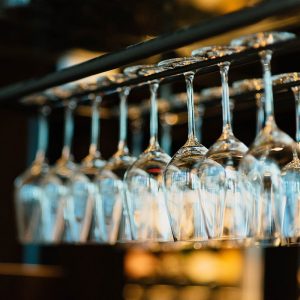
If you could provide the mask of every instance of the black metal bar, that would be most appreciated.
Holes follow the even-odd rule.
[[[110,85],[103,87],[100,86],[95,88],[93,84],[93,89],[84,88],[83,90],[77,91],[77,90],[73,93],[72,97],[82,104],[88,100],[87,96],[91,93],[100,93],[106,95],[106,96],[117,92],[120,87],[128,86],[135,87],[139,85],[148,84],[146,83],[155,79],[160,79],[160,84],[171,83],[183,79],[183,73],[192,70],[198,70],[196,75],[202,75],[219,71],[218,63],[226,61],[231,61],[231,68],[235,68],[244,65],[253,63],[259,59],[258,52],[267,48],[272,50],[275,56],[276,56],[288,53],[294,53],[300,49],[300,38],[290,40],[259,48],[250,48],[238,53],[204,61],[200,61],[195,63],[166,70],[162,72],[152,74],[148,76],[141,76],[118,83],[111,83]],[[48,104],[53,108],[58,108],[63,106],[63,102],[57,100],[64,100],[57,98],[55,99],[51,99]],[[1,107],[6,107],[14,110],[18,105],[16,102],[11,101],[7,101],[1,104]],[[21,105],[28,107],[29,102],[27,105]],[[36,106],[40,105],[38,102]],[[32,105],[29,110],[32,109]]]
[[[225,32],[251,24],[271,16],[284,13],[292,9],[300,7],[300,0],[287,0],[283,1],[271,1],[263,2],[255,6],[215,18],[203,23],[198,24],[194,26],[182,29],[170,34],[161,36],[142,43],[130,46],[120,51],[109,54],[93,59],[81,64],[50,74],[38,79],[17,83],[0,89],[0,101],[11,99],[15,100],[19,97],[32,93],[41,91],[48,88],[66,83],[109,70],[131,63],[137,60],[193,43],[200,40],[221,34]]]
[[[148,76],[141,76],[118,83],[111,83],[110,85],[102,87],[100,86],[95,88],[93,84],[93,89],[89,89],[86,87],[80,90],[76,89],[72,95],[72,97],[81,103],[85,102],[89,99],[87,96],[92,93],[100,93],[106,96],[117,92],[120,87],[128,86],[135,87],[139,85],[148,84],[146,83],[155,79],[160,79],[160,84],[170,83],[182,79],[183,73],[192,70],[198,70],[196,75],[202,75],[219,71],[218,63],[226,61],[231,61],[232,65],[230,66],[233,68],[243,65],[250,64],[259,59],[258,52],[267,48],[272,50],[275,56],[297,51],[300,49],[300,38],[290,40],[259,48],[250,48],[244,51],[230,55],[204,61],[200,61],[186,66],[181,66],[163,71],[164,72],[155,73]],[[41,103],[19,103],[12,101],[7,101],[0,103],[1,108],[15,109],[22,105],[22,110],[30,112],[34,106],[39,106]],[[52,108],[52,109],[64,106],[62,101],[57,101],[63,99],[51,97],[48,103]]]

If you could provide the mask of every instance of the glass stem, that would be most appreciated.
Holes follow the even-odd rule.
[[[202,131],[203,119],[205,111],[205,106],[200,104],[198,107],[198,112],[196,120],[196,134],[197,140],[198,140],[200,144],[202,140]]]
[[[139,156],[142,150],[143,137],[142,130],[142,120],[141,116],[138,116],[138,118],[134,120],[133,119],[131,123],[132,141],[132,153],[135,157]]]
[[[159,81],[153,81],[150,85],[150,91],[151,95],[150,100],[150,150],[153,150],[159,148],[158,137],[158,117],[157,98],[157,93],[159,85]]]
[[[229,94],[228,75],[230,64],[230,62],[224,62],[219,64],[221,77],[222,89],[222,104],[223,124],[223,133],[227,133],[231,134],[232,133],[231,114],[230,105]]]
[[[195,133],[195,118],[194,107],[193,88],[194,72],[190,71],[192,72],[187,72],[184,74],[186,83],[187,100],[188,118],[188,142],[192,142],[193,143],[197,141],[197,139]]]
[[[295,99],[296,115],[296,141],[300,147],[300,87],[293,87],[292,90],[294,94]]]
[[[256,93],[255,97],[256,101],[257,112],[256,119],[256,135],[260,132],[264,125],[265,121],[264,113],[263,100],[263,95],[260,93]]]
[[[65,110],[65,115],[64,134],[64,143],[63,148],[62,155],[65,159],[69,159],[71,151],[71,147],[72,143],[74,128],[74,120],[73,113],[76,106],[76,101],[72,100],[70,100],[69,102],[68,100]]]
[[[43,106],[41,110],[40,110],[38,122],[38,147],[37,149],[36,160],[41,160],[41,161],[45,159],[47,149],[48,145],[48,122],[47,118],[50,112],[50,108],[47,106]]]
[[[120,101],[119,122],[119,137],[118,148],[118,152],[124,153],[128,153],[127,140],[127,119],[128,111],[127,104],[127,100],[130,90],[129,86],[124,88],[123,87],[119,93]]]
[[[164,121],[162,121],[162,129],[161,144],[164,151],[168,154],[172,153],[171,152],[172,140],[171,131],[171,127],[169,124]]]
[[[273,122],[274,120],[274,112],[273,95],[272,84],[271,69],[271,65],[272,51],[271,50],[268,50],[260,52],[261,61],[263,69],[264,92],[265,112],[265,122]]]
[[[99,142],[100,128],[99,121],[100,119],[99,114],[99,110],[102,99],[103,98],[99,95],[95,96],[96,95],[93,95],[92,102],[92,109],[91,128],[91,141],[89,150],[89,154],[93,156],[96,156],[99,151]]]

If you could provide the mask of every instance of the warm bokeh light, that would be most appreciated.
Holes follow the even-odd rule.
[[[218,300],[228,299],[233,300],[260,300],[262,291],[261,286],[261,280],[262,268],[260,260],[261,252],[257,249],[245,251],[240,249],[224,249],[214,250],[205,248],[191,251],[191,246],[180,249],[168,248],[158,244],[153,245],[149,244],[142,248],[133,248],[129,250],[125,258],[125,273],[129,282],[124,289],[124,296],[126,300],[140,300],[145,299],[150,300],[207,300],[211,299]]]
[[[186,257],[184,267],[184,273],[192,282],[203,283],[216,282],[218,278],[219,267],[218,254],[213,252],[205,251],[197,251],[192,253]]]
[[[101,56],[105,54],[104,52],[95,52],[84,49],[80,49],[76,48],[78,49],[73,49],[66,52],[61,56],[57,62],[57,69],[59,70],[76,65],[95,58]],[[114,69],[112,70],[84,78],[77,81],[75,82],[85,83],[94,82],[101,76],[110,76],[114,74],[119,73],[119,69]]]
[[[154,276],[156,275],[157,267],[159,262],[158,261],[153,254],[147,252],[139,249],[131,249],[126,256],[124,270],[125,268],[125,273],[128,277],[136,279],[140,279],[146,277]]]
[[[228,250],[220,252],[219,257],[218,264],[218,282],[219,282],[225,285],[228,284],[228,285],[237,284],[241,281],[241,278],[243,274],[243,265],[244,265],[242,253],[240,251],[236,250]]]
[[[243,252],[233,249],[229,249],[218,251],[201,250],[188,252],[186,253],[179,251],[162,252],[159,256],[146,250],[138,249],[133,249],[128,252],[125,261],[125,271],[128,277],[136,279],[151,277],[177,279],[179,280],[184,278],[189,280],[191,282],[203,284],[218,282],[223,285],[233,285],[240,284],[242,278],[244,261],[243,260]]]
[[[209,13],[219,14],[223,14],[231,12],[236,10],[241,9],[247,6],[251,6],[260,1],[256,0],[234,0],[236,1],[228,0],[208,0],[210,1],[204,0],[181,0],[182,2],[184,1],[184,3],[188,2],[197,9]]]

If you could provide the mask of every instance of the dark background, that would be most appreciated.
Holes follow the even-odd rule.
[[[105,1],[89,0],[38,0],[26,1],[0,0],[0,87],[26,79],[35,78],[56,70],[58,60],[70,49],[82,49],[99,52],[108,52],[118,50],[124,47],[164,33],[169,32],[184,26],[202,22],[214,16],[226,13],[258,1],[239,0],[235,1],[214,1],[215,5],[209,5],[209,1],[183,0],[126,1],[116,0]],[[0,106],[0,255],[0,262],[15,262],[22,261],[26,255],[17,243],[13,199],[13,180],[23,172],[30,163],[34,155],[36,139],[36,116],[34,112],[23,111],[21,106],[16,109],[5,108]],[[237,137],[249,146],[255,137],[255,104],[253,99],[251,107],[246,110],[237,102],[234,114],[234,131]],[[276,96],[276,105],[275,110],[279,126],[293,137],[295,133],[295,120],[292,93],[286,93],[284,97]],[[73,149],[75,160],[79,162],[87,154],[89,141],[89,118],[77,114],[75,118],[75,133]],[[217,106],[207,110],[204,117],[203,130],[203,143],[207,148],[217,139],[221,132],[221,108]],[[48,155],[50,163],[54,163],[60,154],[62,142],[62,111],[54,110],[50,117],[50,138]],[[118,123],[116,119],[102,120],[101,127],[101,151],[104,158],[108,159],[116,149],[118,134]],[[297,51],[275,57],[272,63],[272,70],[274,74],[283,72],[300,71],[300,59]],[[295,13],[281,18],[270,18],[257,29],[283,28],[299,34],[299,20]],[[244,78],[261,76],[261,67],[257,61],[249,65],[232,69],[230,73],[230,82]],[[216,73],[197,77],[194,91],[199,92],[201,88],[220,85],[219,75]],[[186,124],[172,128],[172,154],[185,142]],[[148,91],[133,91],[129,98],[129,103],[138,102],[148,97]],[[224,43],[240,33],[236,33],[205,41],[201,45],[213,43]],[[148,121],[145,117],[143,131],[143,149],[146,145],[148,137]],[[118,102],[117,96],[104,100],[103,107],[110,107]],[[184,83],[179,81],[169,88],[174,91],[184,91]],[[185,53],[180,50],[175,53],[165,53],[164,58]],[[159,61],[160,56],[144,61],[148,62]],[[26,288],[30,289],[35,283],[31,281]],[[57,253],[57,261],[62,260]],[[129,132],[129,146],[131,141],[131,136]],[[71,266],[72,259],[67,262]],[[272,259],[266,263],[272,264]],[[58,285],[52,285],[59,290]]]

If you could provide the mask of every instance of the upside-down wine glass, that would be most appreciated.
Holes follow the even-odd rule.
[[[248,148],[234,136],[232,129],[229,95],[228,75],[230,60],[218,64],[220,69],[222,88],[223,129],[220,138],[209,148],[204,161],[197,164],[196,170],[200,179],[201,187],[199,191],[200,202],[202,203],[208,232],[208,236],[214,246],[230,246],[244,245],[248,243],[250,215],[251,213],[251,204],[243,202],[243,196],[246,191],[240,183],[240,173],[238,170],[238,165]],[[243,51],[243,47],[216,46],[197,49],[192,52],[192,56],[204,56],[211,59],[226,56]]]
[[[157,93],[159,85],[159,80],[154,80],[149,82],[151,95],[150,99],[151,103],[150,114],[150,142],[148,147],[139,157],[135,162],[127,171],[125,175],[125,179],[127,192],[127,203],[132,232],[134,240],[159,242],[160,241],[172,241],[173,238],[163,193],[163,172],[170,158],[159,146],[157,134],[158,130]],[[161,71],[161,68],[153,66],[137,66],[127,70],[127,74],[130,71],[146,77],[150,75]]]
[[[64,102],[65,108],[64,135],[64,142],[61,156],[50,170],[43,182],[44,195],[44,199],[42,199],[42,221],[43,241],[55,243],[62,240],[67,241],[71,241],[70,229],[67,220],[65,220],[65,206],[67,199],[70,195],[69,191],[68,182],[75,171],[76,167],[71,154],[71,149],[74,125],[73,114],[76,107],[76,102],[73,98]]]
[[[38,143],[35,158],[30,167],[21,175],[16,178],[15,183],[15,205],[17,220],[19,240],[23,243],[36,242],[41,242],[43,238],[41,228],[42,209],[41,208],[43,196],[42,182],[49,170],[49,168],[46,157],[46,154],[48,142],[48,124],[47,117],[50,112],[50,108],[46,105],[39,109],[38,124],[38,135],[37,139]]]
[[[193,82],[195,71],[189,71],[184,73],[186,84],[187,103],[188,115],[188,135],[186,143],[177,151],[165,169],[164,174],[165,199],[167,205],[173,233],[175,240],[180,241],[200,241],[207,240],[207,234],[204,221],[203,211],[198,196],[197,198],[199,181],[197,175],[192,172],[195,163],[202,160],[207,152],[207,148],[200,144],[196,136],[195,129],[194,99],[193,96]],[[158,66],[167,70],[205,60],[205,58],[199,57],[192,58],[178,58],[166,60],[159,63]]]
[[[294,150],[293,156],[293,160],[283,167],[282,172],[282,177],[284,184],[286,196],[286,203],[283,218],[282,241],[283,244],[291,245],[300,244],[300,163],[299,154]],[[300,143],[300,86],[294,86],[291,88],[294,95],[295,101],[296,123],[296,142],[299,151]],[[273,84],[280,84],[291,83],[300,81],[300,73],[288,73],[284,74],[273,76]]]
[[[91,102],[91,127],[89,153],[83,160],[69,180],[67,184],[68,184],[70,195],[67,199],[65,208],[66,218],[70,227],[71,239],[74,242],[86,242],[89,238],[90,231],[93,239],[96,235],[98,241],[107,241],[105,228],[103,208],[97,201],[99,194],[97,187],[94,181],[106,164],[106,161],[101,158],[99,138],[100,132],[99,116],[102,97],[99,93],[92,92],[87,96]],[[108,79],[105,77],[101,77],[97,84],[92,82],[79,85],[81,90],[92,89],[96,87],[108,85]]]
[[[280,244],[282,228],[283,214],[285,207],[285,201],[286,197],[284,189],[284,184],[281,175],[282,170],[293,158],[293,154],[295,150],[295,144],[292,138],[278,128],[275,121],[274,112],[271,70],[272,49],[261,49],[259,53],[261,60],[263,71],[265,115],[265,125],[255,139],[252,145],[240,165],[241,172],[247,176],[246,182],[251,185],[252,192],[250,199],[244,198],[245,201],[254,202],[254,210],[253,229],[254,241],[256,245],[269,246],[277,246]],[[235,45],[258,48],[294,38],[294,34],[283,32],[264,32],[238,38],[232,41],[231,44]]]
[[[127,143],[127,98],[130,91],[130,87],[123,87],[118,90],[120,100],[119,109],[119,137],[118,148],[116,152],[109,160],[106,166],[97,178],[97,182],[104,207],[104,213],[107,235],[107,239],[108,243],[113,244],[117,241],[122,242],[132,240],[132,237],[128,214],[128,209],[126,209],[126,193],[123,180],[125,172],[134,163],[135,159],[134,157],[130,155]],[[111,81],[121,83],[127,80],[129,78],[122,74],[117,74],[110,78]]]

